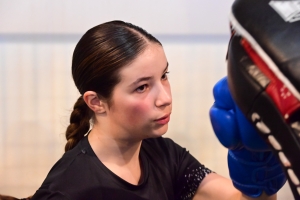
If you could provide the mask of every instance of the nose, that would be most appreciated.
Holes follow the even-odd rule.
[[[155,106],[158,107],[164,107],[170,105],[172,103],[172,99],[170,85],[168,84],[163,85],[163,84],[158,88],[157,97],[155,101]]]

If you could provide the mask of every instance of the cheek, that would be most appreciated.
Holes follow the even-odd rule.
[[[133,103],[127,106],[125,113],[127,117],[129,123],[135,123],[145,119],[145,118],[149,117],[150,109],[148,105],[144,103],[138,102],[140,103]]]

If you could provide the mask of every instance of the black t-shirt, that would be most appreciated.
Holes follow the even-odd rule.
[[[212,172],[197,161],[186,149],[181,147],[170,139],[161,137],[143,140],[140,152],[140,157],[142,169],[142,176],[139,185],[132,185],[119,177],[108,169],[97,157],[93,151],[88,141],[87,137],[84,137],[75,148],[65,153],[61,159],[53,166],[42,185],[33,196],[32,200],[36,200],[53,199],[58,200],[62,199],[75,200],[107,200],[111,199],[134,200],[167,200],[191,199],[194,195],[199,185],[205,176]]]

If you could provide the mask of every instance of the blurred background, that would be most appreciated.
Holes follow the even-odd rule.
[[[225,58],[230,35],[228,17],[233,0],[220,0],[216,1],[204,0],[128,0],[124,1],[120,0],[42,0],[0,0],[0,193],[15,196],[20,198],[32,195],[39,187],[51,168],[64,152],[65,139],[64,134],[73,105],[79,96],[71,77],[71,62],[73,49],[80,38],[89,28],[104,22],[117,19],[133,23],[145,29],[159,39],[163,44],[170,66],[170,79],[173,96],[173,111],[170,124],[170,128],[165,137],[169,137],[188,149],[199,161],[214,171],[228,178],[227,157],[227,151],[218,141],[214,134],[210,124],[208,112],[210,107],[213,103],[212,88],[218,80],[226,75],[226,63]],[[278,193],[278,199],[293,199],[287,183]]]

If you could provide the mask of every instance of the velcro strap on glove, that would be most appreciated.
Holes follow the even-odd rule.
[[[228,155],[228,164],[229,168],[230,176],[233,182],[234,186],[248,196],[255,198],[260,196],[263,191],[268,195],[273,195],[285,184],[286,178],[281,167],[278,162],[275,156],[270,152],[251,152],[244,148],[238,150],[229,150]]]

